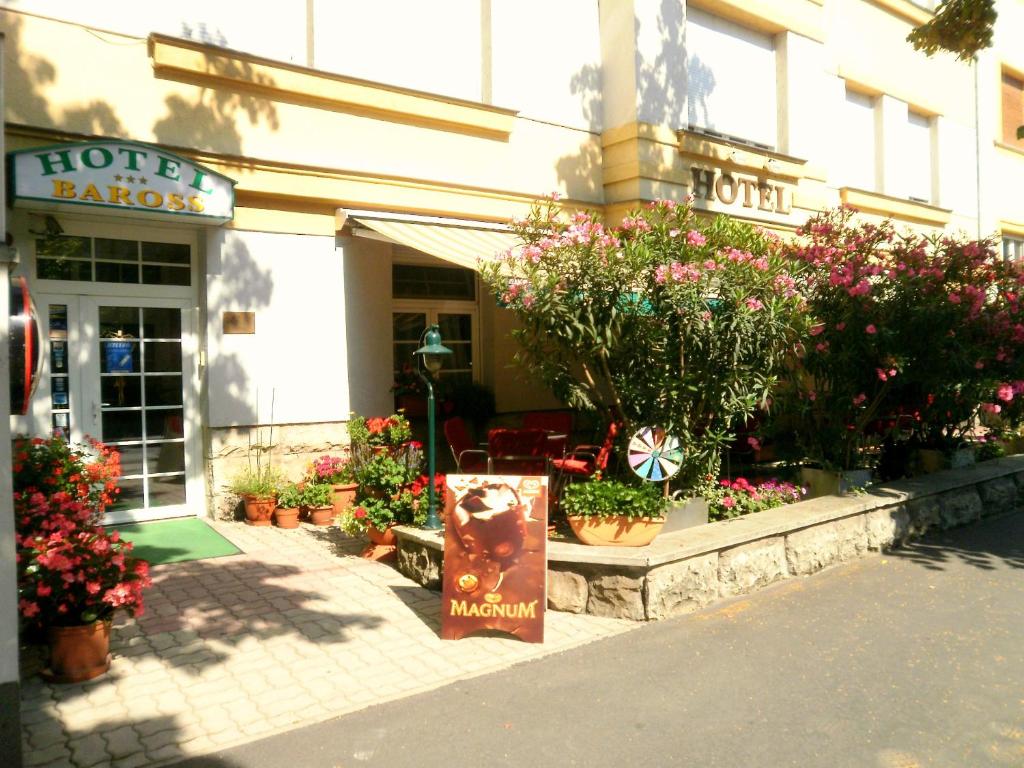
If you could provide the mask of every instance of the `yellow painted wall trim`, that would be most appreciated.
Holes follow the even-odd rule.
[[[231,229],[289,234],[331,236],[335,235],[335,219],[333,215],[288,211],[236,205],[233,220],[223,226]]]
[[[149,52],[155,72],[160,76],[191,82],[220,84],[262,94],[280,100],[315,106],[320,106],[420,125],[506,140],[513,128],[517,111],[322,72],[229,50],[151,33],[149,37]]]
[[[679,153],[685,156],[713,161],[728,166],[760,173],[765,173],[765,165],[773,159],[775,168],[769,173],[773,176],[795,179],[806,177],[808,168],[805,160],[723,139],[685,130],[678,130],[677,135]]]
[[[773,34],[788,30],[820,42],[825,42],[824,17],[822,3],[811,0],[688,0],[688,5],[731,20],[746,26]]]
[[[838,75],[854,90],[873,96],[887,95],[905,102],[916,112],[931,116],[941,116],[943,112],[942,108],[933,100],[924,96],[921,91],[910,91],[901,83],[896,80],[883,80],[876,74],[855,64],[845,63],[838,66]],[[898,76],[899,72],[890,72],[891,76]]]
[[[907,0],[871,0],[874,4],[900,17],[916,26],[923,24],[933,18],[934,14]]]
[[[446,216],[504,223],[513,217],[525,215],[532,203],[547,191],[534,193],[464,186],[435,181],[305,166],[213,154],[175,146],[164,147],[236,180],[236,199],[240,205],[308,212],[331,206]],[[96,137],[7,124],[5,133],[7,149],[22,149],[43,144],[81,141]],[[600,202],[563,198],[558,205],[567,211],[602,209]]]
[[[1020,237],[1024,237],[1024,221],[1012,221],[1003,219],[999,221],[998,227],[1001,234]]]
[[[840,198],[842,202],[865,212],[881,214],[897,219],[918,222],[938,226],[944,226],[950,221],[952,212],[948,209],[868,191],[845,187],[840,189]]]

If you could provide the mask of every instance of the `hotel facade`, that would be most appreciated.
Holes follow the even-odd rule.
[[[500,413],[558,406],[512,366],[511,318],[485,293],[472,268],[514,242],[506,226],[537,198],[557,191],[566,207],[596,210],[611,224],[647,200],[694,196],[696,206],[790,233],[814,212],[844,203],[923,232],[956,231],[999,238],[1008,258],[1024,256],[1024,143],[1015,137],[1024,120],[1024,51],[1011,31],[1024,29],[1024,5],[1000,0],[995,45],[972,64],[916,53],[904,39],[912,27],[931,18],[930,3],[905,0],[483,0],[343,2],[280,0],[261,19],[241,0],[166,4],[22,0],[0,3],[7,172],[6,251],[33,294],[42,332],[42,374],[25,414],[10,417],[11,433],[90,435],[119,446],[126,466],[118,521],[212,514],[226,502],[225,483],[247,460],[249,444],[274,423],[275,456],[291,468],[344,445],[349,412],[377,415],[393,411],[392,383],[427,325],[437,322],[455,358],[442,375],[492,388]]]

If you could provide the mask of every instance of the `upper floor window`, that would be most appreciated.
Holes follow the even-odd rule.
[[[907,177],[906,187],[908,197],[921,202],[933,203],[933,165],[932,120],[929,116],[909,111],[905,145],[905,153]]]
[[[1024,238],[1002,235],[1002,254],[1005,260],[1010,261],[1018,261],[1024,259]]]
[[[836,158],[838,175],[837,186],[846,186],[869,191],[878,191],[875,97],[847,88],[837,124],[840,140],[837,146],[842,147]]]
[[[772,36],[747,28],[688,6],[686,24],[687,117],[690,128],[749,142],[773,149],[777,146],[778,121],[775,45]]]
[[[1002,141],[1007,144],[1024,149],[1024,139],[1017,139],[1018,128],[1024,125],[1024,81],[1004,71],[1002,75]]]

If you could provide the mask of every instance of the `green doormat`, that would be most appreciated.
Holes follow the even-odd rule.
[[[154,522],[113,526],[109,530],[117,530],[124,539],[134,543],[133,555],[148,561],[153,565],[214,558],[238,554],[241,550],[197,517]]]

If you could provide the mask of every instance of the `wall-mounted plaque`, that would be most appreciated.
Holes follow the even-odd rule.
[[[223,334],[255,334],[255,312],[244,312],[230,311],[223,313],[222,317],[223,329]]]

